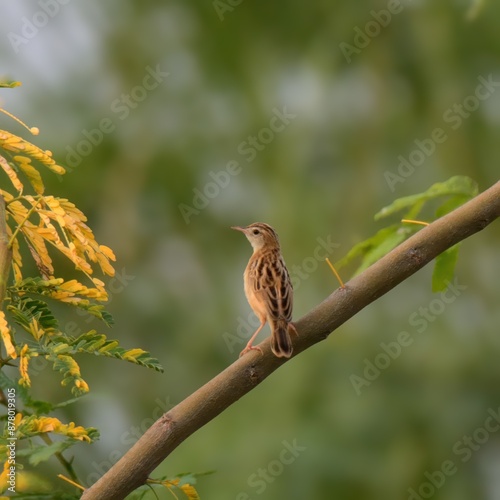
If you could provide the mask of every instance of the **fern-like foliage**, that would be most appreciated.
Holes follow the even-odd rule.
[[[167,490],[172,494],[172,498],[191,500],[200,500],[200,497],[194,485],[197,483],[198,478],[214,473],[214,470],[201,473],[182,473],[175,477],[167,477],[167,476],[157,479],[148,479],[146,485],[138,489],[134,495],[134,500],[141,500],[147,496],[149,489],[156,490],[159,492]]]
[[[66,170],[55,162],[51,153],[8,131],[0,130],[0,170],[5,176],[0,189],[0,273],[0,334],[5,354],[0,357],[0,404],[6,408],[6,415],[0,415],[5,424],[0,436],[0,459],[6,458],[5,465],[0,468],[0,494],[8,488],[9,456],[9,443],[16,439],[16,471],[18,484],[27,484],[25,491],[16,490],[15,498],[79,498],[73,496],[33,487],[42,483],[41,478],[23,469],[17,462],[24,459],[31,467],[54,457],[59,460],[74,481],[76,476],[70,462],[64,458],[63,452],[78,443],[90,443],[99,437],[96,429],[83,427],[72,422],[67,423],[49,414],[74,402],[90,391],[75,356],[81,354],[119,359],[159,371],[163,371],[158,361],[142,349],[126,349],[95,330],[73,337],[62,329],[52,309],[56,303],[80,310],[99,319],[108,328],[114,320],[103,308],[108,296],[104,282],[96,274],[113,277],[115,256],[111,249],[97,242],[84,214],[70,200],[46,194],[43,176],[46,172],[63,176]],[[68,388],[73,397],[57,404],[32,398],[30,373],[34,358],[42,359],[61,375],[63,386]],[[56,253],[62,254],[74,265],[74,276],[68,280],[58,277],[52,257]],[[38,271],[38,276],[26,276],[24,263],[29,259],[34,262]],[[0,87],[11,88],[18,86],[19,82],[2,82]],[[15,394],[15,406],[9,402],[9,394]],[[32,127],[31,132],[36,136],[39,130]],[[14,369],[20,374],[16,377],[11,376]]]

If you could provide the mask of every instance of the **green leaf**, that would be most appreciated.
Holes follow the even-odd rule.
[[[130,500],[143,500],[151,491],[151,490],[155,491],[151,485],[144,485],[136,490],[129,496]],[[160,497],[155,497],[158,498]]]
[[[55,368],[63,373],[67,373],[71,371],[67,364],[69,361],[65,359],[75,354],[83,353],[101,356],[112,357],[130,362],[161,372],[164,371],[158,360],[142,349],[131,349],[127,350],[119,346],[118,340],[109,340],[106,335],[97,333],[94,329],[78,337],[72,338],[61,336],[53,337],[45,347],[41,348],[39,352],[56,364]]]
[[[38,322],[45,332],[50,333],[58,330],[58,323],[48,306],[46,302],[28,297],[23,297],[10,305],[6,308],[14,315],[14,321],[29,333],[31,330],[31,322],[34,318]]]
[[[105,310],[101,310],[101,318],[104,323],[109,327],[113,326],[114,324],[114,320],[112,315],[106,311]]]
[[[378,245],[373,247],[370,251],[365,254],[362,264],[358,268],[355,273],[355,275],[360,273],[388,253],[403,241],[406,239],[406,230],[398,230],[391,233],[393,234],[388,234]]]
[[[6,82],[0,82],[0,88],[14,88],[22,85],[22,83],[18,81],[8,81]]]
[[[336,268],[341,268],[359,256],[363,257],[362,262],[354,274],[358,274],[375,262],[407,238],[410,234],[415,233],[417,229],[411,226],[405,227],[398,225],[392,225],[378,231],[374,236],[354,246],[345,257],[335,264]]]
[[[50,353],[45,356],[47,360],[53,363],[53,370],[58,371],[63,375],[63,379],[61,383],[64,386],[70,385],[72,394],[76,396],[82,396],[88,392],[88,386],[81,376],[80,368],[77,362],[73,358],[72,356],[65,354],[61,354],[61,352],[68,352],[67,348],[67,344],[59,344],[53,345],[51,344],[46,347],[49,349]]]
[[[6,375],[4,371],[0,371],[0,389],[5,391],[8,389],[15,389],[16,397],[23,403],[26,408],[31,408],[36,416],[45,415],[54,410],[65,407],[74,403],[81,398],[74,398],[54,404],[44,401],[33,399],[31,397],[28,389]]]
[[[467,195],[460,194],[450,198],[437,208],[436,213],[437,218],[441,217],[449,213],[465,203],[471,199],[471,197]]]
[[[22,386],[18,384],[18,382],[14,380],[7,376],[3,370],[0,370],[0,389],[5,390],[12,388],[16,390],[16,398],[19,397],[24,404],[28,404],[33,401],[27,388]]]
[[[54,410],[66,407],[80,400],[80,397],[75,397],[59,403],[54,404],[43,401],[36,400],[32,400],[25,405],[33,410],[35,415],[39,416],[40,415],[44,415],[48,414]]]
[[[446,290],[446,289],[453,278],[456,265],[458,258],[460,244],[457,244],[437,256],[435,260],[435,264],[432,279],[432,292],[440,292]]]
[[[446,181],[434,184],[428,189],[422,193],[417,194],[397,199],[392,203],[379,211],[375,216],[375,221],[401,211],[405,211],[405,219],[416,219],[428,200],[442,197],[446,198],[437,209],[436,216],[440,217],[448,213],[478,194],[478,187],[475,181],[465,176],[454,176]],[[362,258],[361,264],[354,274],[358,274],[385,255],[407,238],[421,229],[419,225],[403,225],[395,224],[379,230],[374,236],[354,246],[345,257],[336,263],[336,267],[342,267],[358,257]],[[440,290],[445,280],[453,276],[453,272],[458,250],[453,250],[436,260],[435,276],[432,284]]]
[[[46,280],[40,277],[28,277],[9,289],[10,294],[14,303],[19,302],[19,295],[23,296],[28,293],[46,296],[53,298],[53,294],[60,289],[59,285],[52,280]],[[79,301],[64,303],[67,305],[81,309],[103,321],[108,327],[114,324],[113,316],[104,310],[104,306],[93,302],[87,298],[83,298]]]
[[[419,201],[418,201],[411,207],[409,211],[405,213],[403,218],[412,220],[417,219],[417,218],[425,204],[425,200],[421,200]]]
[[[99,334],[94,330],[91,331],[76,338],[69,342],[70,347],[74,353],[85,353],[113,357],[131,362],[157,371],[164,372],[158,360],[152,357],[148,352],[134,349],[127,350],[119,346],[118,340],[110,340],[103,334]]]
[[[179,485],[185,484],[196,484],[198,479],[198,478],[216,473],[215,469],[203,472],[199,473],[190,473],[192,472],[182,473],[178,474],[177,476],[180,480]]]
[[[411,208],[417,203],[421,203],[433,198],[452,195],[463,195],[471,198],[477,195],[478,191],[477,183],[468,177],[464,176],[454,176],[444,182],[434,184],[425,192],[397,199],[389,205],[381,209],[375,216],[375,221],[403,210]]]
[[[60,441],[47,445],[43,445],[32,448],[28,448],[17,451],[18,456],[23,456],[28,457],[29,463],[35,466],[44,461],[48,460],[55,454],[61,452],[75,444],[79,442],[75,440],[63,440],[65,441]]]

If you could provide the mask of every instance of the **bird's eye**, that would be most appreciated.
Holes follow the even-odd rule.
[[[252,231],[253,235],[257,235],[259,234],[259,230],[257,229],[255,229]]]

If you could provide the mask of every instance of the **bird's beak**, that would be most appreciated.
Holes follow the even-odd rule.
[[[245,228],[238,226],[232,226],[231,229],[239,231],[244,233],[245,232]]]

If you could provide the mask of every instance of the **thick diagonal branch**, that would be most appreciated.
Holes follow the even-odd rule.
[[[445,250],[484,228],[500,216],[500,181],[494,186],[459,208],[426,227],[400,245],[365,271],[347,283],[345,289],[338,289],[315,308],[295,323],[299,336],[294,338],[294,357],[326,337],[332,332],[366,306],[390,290],[420,269]],[[254,388],[287,360],[273,356],[268,339],[260,344],[264,355],[254,351],[239,359],[156,421],[127,453],[99,480],[83,493],[83,500],[121,500],[129,493],[144,483],[150,474],[180,443]]]

